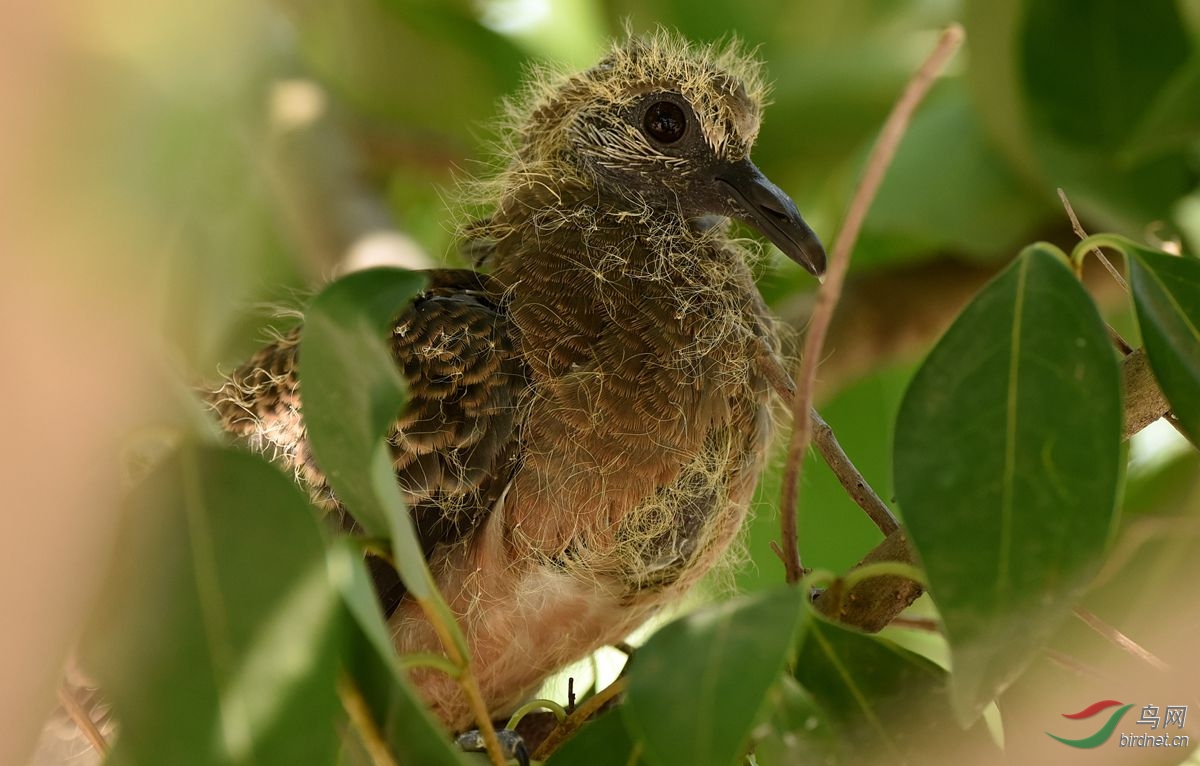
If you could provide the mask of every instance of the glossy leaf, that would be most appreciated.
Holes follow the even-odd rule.
[[[1174,0],[1126,3],[1115,0],[1016,0],[998,3],[965,3],[962,8],[972,55],[968,73],[983,126],[1030,182],[1042,190],[1064,187],[1081,217],[1139,232],[1152,221],[1169,219],[1176,201],[1196,187],[1193,173],[1188,170],[1187,149],[1179,140],[1147,146],[1135,138],[1143,118],[1157,108],[1196,52],[1196,43],[1180,16],[1180,4]]]
[[[480,138],[472,133],[481,121],[494,114],[496,99],[519,84],[522,61],[520,50],[511,40],[478,23],[473,8],[467,3],[426,3],[409,0],[350,0],[340,3],[297,4],[290,6],[300,36],[299,43],[307,65],[328,84],[352,111],[386,125],[409,129],[423,151],[457,157]],[[406,73],[437,71],[438,77],[410,76]]]
[[[299,376],[304,405],[304,416],[312,450],[336,495],[369,535],[392,538],[398,570],[410,592],[419,597],[427,595],[429,578],[415,533],[394,475],[388,446],[383,437],[404,406],[403,381],[384,342],[388,326],[425,283],[421,274],[394,269],[372,269],[351,274],[329,285],[313,300],[306,312],[300,347]]]
[[[1060,0],[1051,3],[1025,0],[1020,56],[1026,91],[1035,121],[1063,140],[1087,146],[1114,148],[1137,126],[1136,117],[1146,113],[1159,91],[1186,62],[1191,46],[1175,0],[1144,0],[1136,5],[1116,0]]]
[[[791,734],[811,746],[837,750],[831,762],[849,764],[884,762],[906,763],[953,762],[947,755],[955,752],[970,753],[970,763],[985,763],[987,757],[997,755],[981,722],[965,731],[957,724],[948,693],[948,674],[932,662],[885,639],[844,629],[821,618],[813,618],[804,634],[794,674],[812,700],[812,731],[796,730]],[[831,748],[829,729],[836,733],[836,748]]]
[[[313,510],[296,485],[262,458],[228,448],[186,445],[157,468],[132,495],[128,516],[113,557],[113,567],[80,650],[86,668],[96,677],[113,705],[121,730],[114,762],[190,764],[282,764],[331,762],[337,746],[336,722],[341,707],[334,687],[343,622],[336,594],[329,584],[322,539]]]
[[[1154,103],[1150,105],[1137,130],[1124,151],[1135,159],[1154,152],[1193,145],[1200,136],[1200,79],[1200,51],[1193,51],[1191,59],[1160,92]]]
[[[766,720],[754,731],[754,756],[761,766],[780,764],[823,764],[827,766],[840,763],[839,755],[844,749],[839,744],[839,732],[833,728],[826,713],[815,698],[791,676],[784,675],[771,691],[767,701],[770,711]]]
[[[806,614],[801,591],[791,588],[786,588],[735,600],[680,618],[661,629],[638,651],[630,673],[628,698],[623,710],[627,724],[644,746],[648,762],[664,766],[676,764],[729,766],[740,759],[768,691],[775,682],[793,645],[793,638]]]
[[[634,741],[619,710],[611,710],[585,726],[553,754],[546,762],[547,766],[609,766],[616,763],[622,766],[640,766],[646,763],[642,755],[642,745]]]
[[[1033,245],[977,295],[934,348],[914,378],[898,414],[894,447],[895,485],[903,516],[927,572],[931,593],[943,617],[952,656],[954,698],[959,716],[969,722],[1020,672],[1039,647],[1069,614],[1097,567],[1112,525],[1120,471],[1121,398],[1118,366],[1102,322],[1090,298],[1066,265],[1064,256],[1049,245]]]
[[[980,254],[990,258],[1013,250],[1028,241],[1023,237],[1050,213],[1047,202],[1029,194],[1022,181],[985,134],[965,88],[955,81],[942,86],[941,96],[921,109],[914,117],[874,203],[866,223],[875,238],[886,236],[891,240],[908,239],[909,245],[895,252],[907,256],[939,250]],[[930,174],[939,180],[929,184]]]
[[[1200,440],[1200,261],[1171,255],[1144,247],[1124,238],[1098,234],[1087,242],[1117,247],[1126,254],[1129,266],[1130,283],[1140,331],[1150,363],[1164,393],[1185,431],[1195,440]]]

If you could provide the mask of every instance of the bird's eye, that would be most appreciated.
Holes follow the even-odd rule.
[[[675,103],[670,101],[662,101],[652,104],[646,111],[643,124],[645,132],[654,139],[663,144],[673,144],[683,137],[686,129],[686,119],[683,109]]]

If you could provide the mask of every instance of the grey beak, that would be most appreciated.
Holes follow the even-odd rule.
[[[796,205],[786,193],[764,176],[748,157],[738,162],[718,166],[712,176],[731,206],[727,213],[758,230],[791,259],[819,278],[825,272],[826,256],[822,243],[803,219]]]

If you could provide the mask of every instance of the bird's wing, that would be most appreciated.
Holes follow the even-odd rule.
[[[426,554],[438,544],[458,540],[484,518],[503,488],[517,455],[521,398],[529,386],[526,369],[514,351],[509,321],[497,290],[487,276],[468,270],[429,271],[429,286],[397,317],[389,342],[392,354],[408,385],[408,403],[388,437],[398,480],[404,492]],[[235,372],[209,397],[223,428],[292,470],[318,503],[333,511],[342,511],[314,459],[307,441],[297,374],[302,329],[296,328],[261,350]],[[373,565],[386,607],[404,594],[379,566]],[[343,513],[344,527],[353,526]]]

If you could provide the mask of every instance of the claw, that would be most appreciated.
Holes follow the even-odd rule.
[[[510,761],[514,760],[521,766],[530,766],[530,757],[527,748],[522,738],[516,731],[509,729],[500,729],[496,733],[504,756]],[[479,730],[475,729],[465,732],[455,739],[455,743],[460,749],[466,752],[486,752],[483,736]]]

